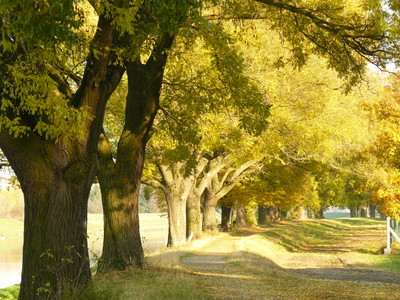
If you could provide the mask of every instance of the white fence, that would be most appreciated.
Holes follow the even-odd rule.
[[[396,241],[400,243],[399,232],[399,224],[396,220],[391,218],[392,217],[387,217],[387,225],[386,223],[387,231],[387,246],[384,250],[384,254],[390,254],[391,252],[391,245]]]

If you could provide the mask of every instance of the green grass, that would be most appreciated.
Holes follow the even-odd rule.
[[[299,252],[308,253],[322,251],[338,246],[346,247],[348,241],[358,235],[362,238],[364,233],[369,238],[363,243],[351,243],[355,248],[348,252],[339,252],[334,254],[344,259],[351,265],[388,271],[399,272],[400,268],[400,255],[375,255],[382,246],[381,234],[384,238],[384,221],[367,219],[327,219],[323,220],[311,220],[285,223],[277,225],[258,235],[253,244],[247,245],[252,249],[257,249],[269,254],[273,251],[277,251],[276,257],[284,255],[282,248],[274,244],[279,244],[291,251],[299,253],[293,255],[304,255]],[[191,252],[182,249],[177,251],[168,251],[162,252],[151,259],[152,266],[143,270],[134,269],[94,276],[93,289],[79,296],[73,295],[65,298],[67,300],[140,299],[209,299],[206,295],[208,291],[198,279],[180,265],[180,260]],[[248,275],[261,276],[269,285],[267,289],[279,291],[283,283],[289,280],[294,287],[301,288],[305,286],[305,282],[310,282],[311,286],[316,284],[315,289],[310,287],[308,293],[313,296],[326,289],[329,290],[338,284],[350,292],[353,286],[351,282],[336,282],[324,280],[305,279],[286,272],[267,259],[250,254],[243,256],[242,254],[238,257],[232,257],[227,260],[236,267],[241,269]],[[0,299],[17,299],[18,285],[0,290]],[[242,247],[253,241],[249,238],[245,241],[245,234]],[[291,293],[295,295],[298,291],[294,289]],[[216,240],[220,240],[221,236],[215,236]],[[226,249],[227,253],[233,249]],[[317,287],[324,284],[324,288]],[[354,296],[348,294],[349,298]],[[206,243],[203,247],[208,247]]]
[[[93,282],[93,290],[89,290],[80,295],[66,295],[64,300],[131,300],[152,299],[156,300],[169,299],[209,299],[197,287],[195,281],[195,277],[185,272],[178,269],[168,269],[153,267],[142,270],[131,270],[111,272],[103,275],[95,276]],[[0,299],[14,300],[18,298],[19,285],[15,285],[11,287],[0,289]]]
[[[1,289],[0,290],[0,299],[9,300],[13,300],[18,298],[19,289],[19,285],[14,285],[9,287]]]
[[[278,226],[264,233],[266,237],[283,246],[290,251],[313,251],[320,247],[332,245],[339,243],[342,240],[360,232],[373,231],[384,226],[384,221],[367,219],[324,219],[322,220],[309,220],[290,223],[284,226]],[[380,250],[382,244],[368,244],[369,249],[358,249],[362,252],[376,252]]]
[[[95,279],[95,290],[98,295],[108,295],[104,298],[95,298],[99,299],[155,299],[208,299],[198,290],[194,277],[184,272],[176,269],[151,267],[144,270],[132,270],[120,272],[113,272]]]
[[[281,245],[289,251],[294,252],[319,252],[334,253],[338,255],[346,255],[346,260],[348,259],[358,266],[399,273],[400,269],[400,245],[395,245],[392,251],[393,255],[383,255],[382,250],[385,246],[385,221],[377,219],[351,218],[345,219],[336,219],[310,220],[288,223],[283,226],[276,226],[262,235],[277,244]]]

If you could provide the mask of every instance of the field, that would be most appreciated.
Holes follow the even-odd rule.
[[[78,299],[400,299],[400,257],[396,255],[381,255],[385,239],[384,222],[379,220],[357,219],[336,219],[334,220],[313,220],[283,223],[272,227],[256,228],[225,234],[210,235],[189,245],[178,249],[160,250],[147,255],[150,267],[145,270],[128,270],[94,277],[94,289]],[[0,290],[4,299],[14,299],[15,289]],[[11,291],[8,298],[4,298],[7,291]]]

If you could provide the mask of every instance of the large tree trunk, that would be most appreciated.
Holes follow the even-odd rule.
[[[268,208],[267,206],[267,211],[268,217],[271,223],[275,223],[278,222],[279,212],[275,207],[269,206]]]
[[[258,225],[266,225],[268,223],[267,220],[267,215],[268,211],[266,207],[262,205],[259,205],[258,208]]]
[[[169,231],[168,245],[166,246],[170,247],[174,247],[179,246],[186,243],[186,199],[179,196],[182,196],[176,191],[170,190],[165,193],[168,209]]]
[[[356,218],[360,217],[360,211],[359,206],[355,205],[351,205],[353,206],[350,206],[350,215],[352,218]]]
[[[203,195],[204,195],[204,202],[203,223],[203,230],[206,231],[215,231],[217,227],[216,214],[216,207],[218,200],[214,195],[211,189],[210,188],[206,188]]]
[[[0,131],[0,146],[7,157],[19,180],[24,194],[25,208],[23,258],[21,283],[19,299],[23,300],[42,299],[60,299],[67,288],[76,292],[89,287],[91,282],[91,276],[87,245],[87,203],[91,186],[95,175],[96,161],[96,149],[103,120],[105,104],[118,83],[122,75],[121,67],[109,67],[109,52],[112,42],[113,27],[110,21],[100,15],[97,31],[92,45],[99,53],[89,55],[83,79],[78,90],[70,100],[70,106],[76,108],[86,106],[95,118],[85,120],[85,130],[80,140],[73,140],[60,130],[59,140],[45,139],[32,130],[29,136],[18,138],[8,135],[7,131]],[[20,116],[26,118],[27,124],[36,124],[35,116]]]
[[[20,295],[19,299],[59,299],[67,288],[78,292],[90,285],[91,279],[87,243],[87,202],[95,171],[95,157],[87,155],[85,149],[79,146],[77,142],[55,144],[32,137],[20,139],[30,143],[30,147],[24,147],[10,155],[8,147],[3,148],[20,182],[24,195],[25,206],[23,259]]]
[[[101,189],[104,215],[104,238],[102,255],[99,261],[98,271],[103,272],[110,269],[122,270],[130,266],[135,266],[141,268],[145,266],[144,254],[140,236],[138,206],[138,201],[141,175],[143,163],[143,149],[133,149],[128,137],[121,143],[126,143],[128,152],[134,152],[127,155],[120,151],[117,164],[114,163],[110,154],[108,162],[105,158],[99,160],[100,169],[98,173],[98,177]],[[99,153],[101,150],[101,143],[99,143]],[[101,140],[105,141],[103,135]],[[129,159],[134,156],[136,159]]]
[[[163,180],[152,180],[147,183],[161,189],[164,193],[168,209],[169,225],[168,246],[171,247],[178,246],[186,243],[187,232],[187,203],[190,192],[193,187],[193,178],[182,176],[181,170],[183,165],[178,163],[173,166],[167,166],[159,164],[157,166]]]
[[[221,219],[221,230],[224,232],[228,232],[229,230],[229,225],[231,221],[231,216],[232,208],[223,206],[221,208],[222,212]]]
[[[368,216],[368,212],[367,207],[362,207],[360,210],[360,217],[365,218],[369,217]]]
[[[187,201],[187,236],[189,240],[197,239],[201,238],[202,232],[202,220],[201,209],[200,196],[194,193],[191,193],[188,198]]]
[[[369,205],[369,214],[370,218],[376,218],[376,205],[370,204]]]
[[[228,157],[218,156],[210,160],[208,164],[207,176],[210,176],[211,180],[203,193],[204,197],[203,231],[215,231],[217,226],[216,217],[216,206],[219,200],[229,193],[240,181],[245,175],[252,171],[252,167],[258,162],[254,160],[249,161],[236,168],[226,168],[229,161]],[[220,177],[218,173],[225,168]]]
[[[377,209],[378,215],[379,213],[379,218],[382,219],[386,219],[386,216],[385,215],[381,210]]]
[[[302,206],[298,206],[300,207],[297,207],[295,215],[295,219],[299,220],[303,220],[307,218],[306,211],[304,207]]]
[[[317,211],[315,213],[315,218],[320,219],[324,219],[324,208],[322,207]]]
[[[239,207],[235,209],[236,213],[236,228],[243,228],[247,226],[247,216],[245,208],[241,207]]]

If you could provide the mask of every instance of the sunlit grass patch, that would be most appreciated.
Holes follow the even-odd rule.
[[[208,299],[202,293],[197,290],[194,277],[182,271],[175,269],[152,267],[142,270],[133,269],[125,271],[113,272],[104,275],[96,276],[94,283],[95,296],[100,297],[95,299],[111,299],[115,300],[122,299],[182,299]]]
[[[385,220],[379,219],[359,218],[345,218],[341,219],[337,219],[334,221],[344,224],[352,226],[364,226],[362,227],[369,226],[374,226],[378,225],[378,226],[383,224],[387,221]]]
[[[9,300],[19,299],[18,298],[18,297],[20,286],[18,285],[14,285],[6,288],[0,289],[0,299]]]
[[[341,237],[335,237],[334,233],[341,231],[343,237],[345,228],[342,228],[338,226],[334,226],[327,224],[315,223],[312,221],[305,221],[303,222],[296,222],[284,227],[273,228],[273,230],[265,232],[264,235],[268,237],[278,244],[280,244],[290,251],[304,251],[309,250],[310,247],[325,244],[333,243]]]
[[[329,220],[310,220],[298,222],[294,222],[282,227],[277,227],[264,233],[264,235],[273,241],[283,246],[290,251],[319,251],[323,250],[328,251],[336,251],[333,247],[329,249],[329,246],[337,245],[349,237],[348,243],[351,244],[351,238],[356,235],[367,235],[372,231],[378,234],[383,231],[384,221],[367,219],[331,219]],[[380,239],[373,239],[369,238],[368,242],[364,244],[364,248],[358,249],[362,252],[371,253],[375,253],[379,252],[382,246]],[[340,245],[342,249],[347,245]]]
[[[95,276],[93,282],[93,289],[88,290],[79,295],[67,293],[63,299],[68,300],[115,300],[168,299],[209,299],[203,293],[198,290],[194,276],[176,268],[168,268],[151,267],[143,270],[134,269],[123,271],[117,271]],[[14,300],[18,299],[19,285],[15,285],[11,287],[0,289],[0,299],[10,300]]]
[[[284,226],[278,226],[271,229],[260,235],[258,239],[254,238],[257,242],[252,245],[252,252],[257,251],[262,255],[273,258],[276,262],[284,266],[286,261],[290,260],[307,262],[308,264],[313,265],[315,261],[326,266],[330,264],[334,267],[343,267],[342,263],[357,267],[374,269],[384,271],[388,271],[400,273],[400,255],[396,255],[400,249],[400,245],[394,245],[393,255],[382,255],[382,249],[386,244],[385,233],[385,222],[381,220],[367,219],[338,219],[334,220],[311,220],[291,223]],[[283,247],[287,253],[281,249],[277,248],[277,246]],[[266,241],[259,240],[262,236]],[[257,243],[263,246],[258,248]],[[272,241],[276,246],[271,246]],[[338,257],[333,260],[332,257]]]
[[[387,271],[396,273],[400,273],[400,255],[387,255],[379,254],[381,255],[363,253],[354,252],[345,253],[340,256],[346,261],[347,261],[353,265],[359,267],[379,270],[382,271]]]

